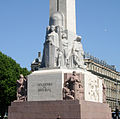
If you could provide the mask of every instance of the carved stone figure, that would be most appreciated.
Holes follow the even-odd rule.
[[[63,93],[63,99],[68,100],[66,99],[70,100],[68,99],[74,100],[74,98],[73,93],[75,92],[71,92],[69,88],[69,84],[67,82],[64,88],[63,87],[63,91],[64,95]]]
[[[70,50],[67,50],[68,54],[67,53],[67,58],[66,58],[69,65],[68,68],[80,69],[79,68],[85,69],[84,60],[84,56],[83,58],[84,54],[84,53],[81,42],[81,37],[79,36],[77,36],[72,45],[73,45],[71,49],[70,49],[68,44],[68,48]]]
[[[62,35],[62,47],[64,60],[64,65],[67,65],[67,61],[68,49],[68,44],[67,35],[68,34],[64,33]]]
[[[81,66],[79,66],[80,59],[78,54],[79,50],[77,48],[76,50],[76,45],[75,43],[72,50],[73,62],[72,64],[74,65],[72,67],[76,68]]]
[[[55,31],[55,27],[56,26],[52,25],[50,27],[50,32],[47,36],[46,42],[49,42],[52,46],[53,44],[56,48],[60,48],[59,47],[58,35]]]
[[[68,99],[76,100],[76,99],[80,100],[83,99],[83,95],[84,91],[83,90],[83,86],[81,81],[77,75],[75,71],[73,71],[73,73],[71,77],[66,81],[63,89],[64,94],[64,98],[65,100]],[[82,92],[82,96],[81,94]]]
[[[63,59],[62,43],[61,39],[62,39],[61,35],[63,31],[64,17],[62,13],[58,11],[54,12],[53,12],[50,17],[49,24],[50,26],[47,27],[46,36],[46,40],[44,44],[43,58],[42,59],[41,68],[45,67],[50,68],[54,68],[61,67],[64,65],[63,62],[64,57]]]
[[[84,68],[84,61],[83,57],[84,53],[81,42],[81,38],[79,35],[74,42],[73,49],[72,48],[73,62],[73,67],[80,68]]]
[[[43,55],[41,67],[49,67],[54,68],[52,67],[57,67],[58,54],[59,44],[59,36],[57,32],[56,31],[56,27],[53,25],[51,25],[51,26],[47,28],[47,33],[49,34],[46,34],[46,40],[44,45],[44,49],[43,53],[44,51]]]
[[[26,101],[27,95],[27,81],[25,77],[24,79],[24,77],[21,73],[20,78],[21,79],[17,80],[17,101]]]
[[[63,52],[59,49],[58,48],[58,52],[57,63],[58,68],[59,67],[63,66]]]
[[[79,64],[80,69],[81,68],[85,68],[84,61],[84,57],[83,59],[84,53],[81,41],[81,36],[77,36],[76,40],[75,44],[76,42],[76,50],[78,51],[79,61],[80,59]]]

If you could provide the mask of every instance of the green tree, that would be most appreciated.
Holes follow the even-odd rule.
[[[21,73],[22,74],[25,76],[31,73],[26,69],[28,68],[21,68],[19,64],[16,63],[16,61],[6,55],[1,52],[0,53],[0,111],[1,119],[3,119],[3,117],[5,113],[8,109],[8,107],[11,103],[12,101],[16,100],[16,80],[18,80]]]

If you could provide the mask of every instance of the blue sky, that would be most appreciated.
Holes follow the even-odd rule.
[[[19,63],[22,67],[26,67],[30,70],[30,65],[33,60],[37,57],[37,52],[43,50],[43,44],[45,39],[46,27],[48,26],[49,20],[49,0],[0,0],[0,51],[1,51],[11,57]],[[77,27],[77,34],[82,36],[82,41],[84,50],[94,56],[102,60],[105,60],[108,64],[112,65],[116,65],[117,70],[120,71],[120,0],[76,0],[76,5]]]

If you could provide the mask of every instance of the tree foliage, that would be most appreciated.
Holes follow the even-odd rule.
[[[28,68],[21,68],[19,64],[16,63],[16,61],[2,53],[1,51],[0,53],[0,115],[4,115],[4,114],[8,107],[11,103],[13,101],[16,99],[16,80],[18,80],[21,73],[22,74],[25,76],[31,73],[26,69]]]

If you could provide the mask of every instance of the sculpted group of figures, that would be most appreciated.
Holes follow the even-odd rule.
[[[50,18],[50,25],[51,26],[47,27],[46,39],[44,45],[44,51],[43,55],[42,64],[41,66],[43,67],[54,68],[52,67],[69,68],[84,68],[84,64],[83,57],[84,54],[81,42],[81,37],[68,31],[64,29],[63,24],[63,17],[61,13],[59,12],[55,12]]]
[[[84,90],[81,78],[79,77],[78,76],[74,70],[73,73],[68,79],[68,80],[65,81],[63,91],[63,99],[66,100],[83,100],[84,98]]]
[[[50,16],[50,20],[48,28],[47,26],[46,39],[44,45],[43,57],[42,60],[41,64],[41,68],[62,68],[73,69],[77,69],[81,68],[85,69],[83,54],[84,56],[84,53],[81,42],[81,37],[76,35],[76,34],[71,32],[66,29],[65,30],[64,15],[60,12],[55,12]],[[77,72],[73,72],[72,76],[66,81],[65,82],[63,90],[63,97],[65,100],[68,99],[73,99],[71,100],[78,99],[82,99],[84,94],[83,86],[81,81],[76,73]],[[22,77],[24,76],[22,75],[20,76],[20,80],[17,80],[17,100],[26,101],[27,95],[27,82],[26,78]],[[104,96],[102,97],[105,97],[105,87],[103,84],[103,92]]]
[[[63,99],[66,100],[84,100],[84,89],[83,82],[83,78],[80,78],[80,77],[74,70],[72,75],[70,74],[69,73],[70,77],[66,80],[65,81],[63,91]],[[106,103],[106,87],[104,83],[104,80],[102,79],[101,78],[102,82],[102,87],[103,99],[103,103]]]
[[[66,100],[83,100],[84,98],[84,87],[82,81],[82,79],[77,74],[74,70],[72,74],[68,74],[68,77],[70,78],[66,79],[65,79],[63,91],[63,99]],[[21,73],[20,78],[21,79],[17,80],[17,101],[27,101],[27,80]],[[102,85],[103,87],[103,102],[106,103],[106,92],[105,94],[106,90],[106,87],[104,83],[104,81]]]

